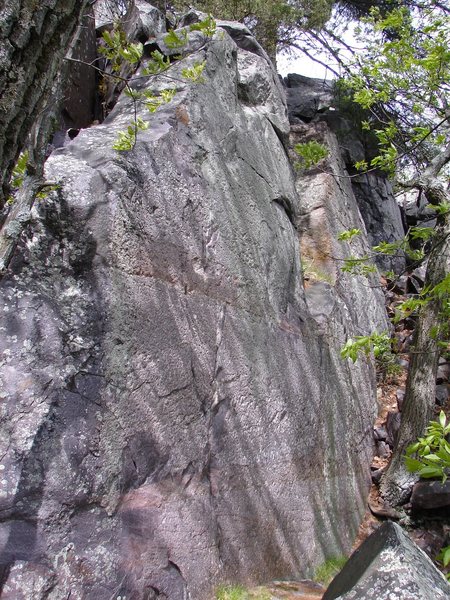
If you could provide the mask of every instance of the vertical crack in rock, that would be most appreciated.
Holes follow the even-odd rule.
[[[277,197],[272,200],[272,202],[281,208],[284,212],[294,228],[295,230],[296,228],[295,220],[294,215],[294,211],[291,202],[288,198],[284,197]]]
[[[261,173],[245,158],[237,154],[237,158],[242,161],[259,177],[265,182],[270,189],[272,189],[272,185],[270,181],[268,181],[266,177]]]
[[[217,491],[214,487],[212,479],[211,467],[212,459],[212,449],[214,441],[214,419],[221,401],[220,396],[220,383],[218,378],[222,368],[219,364],[219,352],[222,344],[224,328],[226,316],[226,306],[224,303],[220,309],[216,331],[216,340],[212,383],[213,397],[212,402],[207,417],[208,421],[207,428],[207,442],[205,448],[205,463],[203,475],[207,480],[209,485],[210,501],[212,505],[212,511],[215,523],[216,539],[216,543],[219,563],[222,563],[222,532],[219,521],[217,511]]]
[[[220,372],[221,368],[218,363],[218,357],[223,335],[225,319],[226,315],[226,304],[223,304],[220,311],[216,333],[215,360],[214,364],[213,385],[213,401],[211,405],[211,413],[216,408],[219,403],[219,385],[218,376]]]

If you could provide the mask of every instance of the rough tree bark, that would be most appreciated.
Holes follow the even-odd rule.
[[[407,447],[421,436],[432,417],[435,403],[435,383],[439,354],[438,338],[431,337],[430,330],[439,323],[442,301],[434,300],[423,307],[419,315],[415,331],[402,414],[401,426],[391,462],[382,480],[380,488],[382,497],[392,506],[398,506],[406,501],[411,491],[412,484],[417,480],[417,476],[406,471],[403,458]],[[441,282],[450,271],[450,214],[439,217],[427,268],[425,285],[432,287]],[[450,195],[439,181],[438,176],[444,165],[450,161],[450,146],[433,160],[418,181],[412,182],[409,186],[423,191],[431,205],[450,201]]]
[[[4,0],[0,9],[0,171],[1,175],[0,192],[0,209],[3,205],[8,193],[8,183],[15,163],[38,116],[50,102],[57,101],[58,91],[55,87],[62,61],[76,30],[87,1],[83,0]]]

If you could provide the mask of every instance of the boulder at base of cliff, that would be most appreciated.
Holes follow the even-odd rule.
[[[388,521],[375,532],[354,552],[341,572],[333,579],[322,600],[441,600],[450,598],[450,586],[423,551],[419,549],[398,524]]]

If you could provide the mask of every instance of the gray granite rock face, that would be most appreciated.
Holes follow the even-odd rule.
[[[450,586],[428,557],[406,534],[399,525],[387,521],[356,550],[342,570],[331,583],[322,600],[444,600],[450,598]]]
[[[297,225],[302,211],[285,145],[289,129],[276,75],[262,56],[239,48],[224,30],[219,30],[207,47],[168,72],[178,81],[186,64],[205,59],[204,84],[177,83],[176,98],[152,115],[143,109],[138,112],[150,125],[130,152],[116,153],[111,144],[132,119],[132,101],[124,95],[104,123],[84,130],[65,147],[54,152],[47,164],[48,179],[60,181],[61,188],[36,206],[33,219],[8,275],[1,281],[1,401],[0,562],[3,599],[67,599],[93,600],[158,598],[207,600],[218,583],[231,580],[250,583],[307,573],[326,556],[349,551],[363,512],[368,487],[375,402],[373,365],[363,361],[352,367],[338,357],[347,335],[363,332],[362,317],[355,330],[353,313],[368,314],[368,326],[385,327],[382,299],[367,287],[354,296],[353,312],[340,300],[335,303],[326,328],[311,317],[304,292]],[[143,84],[158,89],[174,85],[162,77]]]

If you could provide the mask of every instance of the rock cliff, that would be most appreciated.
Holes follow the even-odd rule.
[[[119,131],[126,128],[134,106],[124,94],[104,123],[82,130],[75,139],[52,154],[47,163],[47,177],[61,187],[34,208],[33,220],[1,285],[1,396],[0,566],[2,570],[2,599],[61,599],[160,598],[202,600],[213,597],[214,588],[223,581],[260,582],[272,577],[305,576],[327,556],[348,553],[364,510],[372,448],[372,424],[376,411],[374,369],[369,360],[350,365],[338,353],[348,336],[387,329],[382,293],[364,280],[341,274],[334,258],[336,232],[351,227],[365,228],[350,185],[339,178],[345,171],[338,146],[330,136],[330,172],[308,174],[295,180],[288,149],[289,127],[283,89],[264,53],[241,26],[223,23],[210,42],[180,64],[175,62],[166,76],[138,80],[153,91],[176,84],[176,97],[152,115],[142,108],[138,110],[150,128],[139,133],[134,149],[120,154],[111,148]],[[317,275],[304,286],[300,247],[321,258],[326,276]],[[203,84],[183,81],[181,68],[206,59]]]

